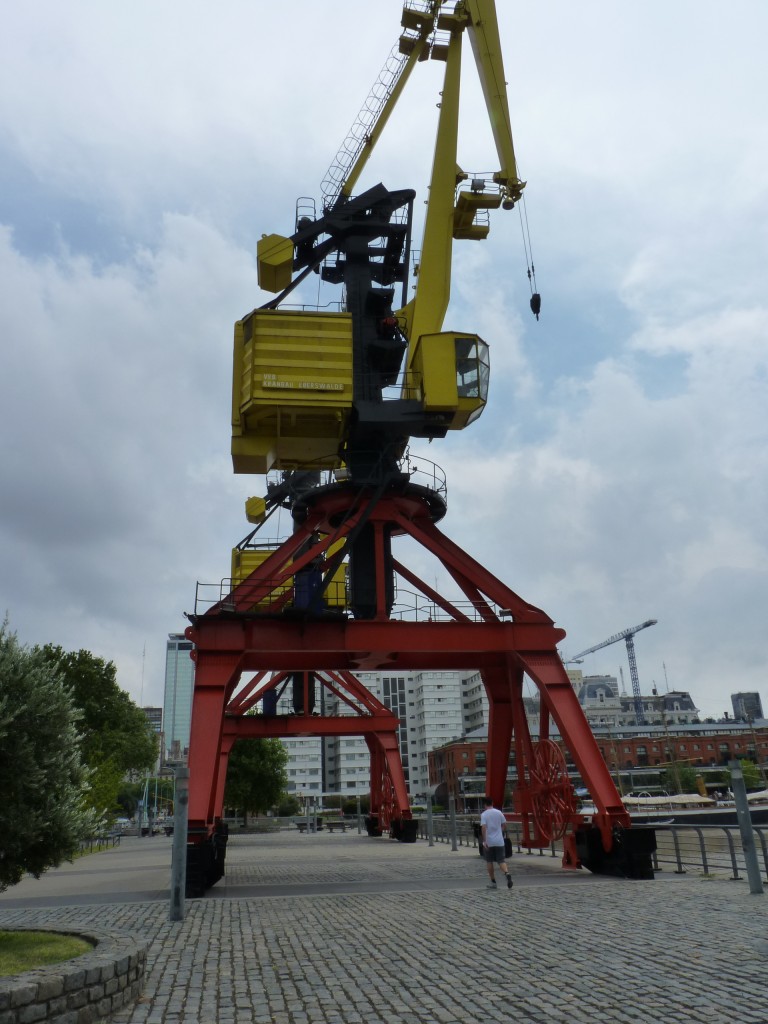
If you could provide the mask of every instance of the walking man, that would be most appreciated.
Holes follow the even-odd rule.
[[[511,888],[513,884],[506,862],[505,853],[506,819],[501,811],[493,807],[493,801],[489,796],[484,799],[485,808],[481,815],[481,826],[482,840],[489,879],[488,888],[496,890],[497,886],[495,876],[495,864],[499,864],[502,872],[506,879],[507,888]]]

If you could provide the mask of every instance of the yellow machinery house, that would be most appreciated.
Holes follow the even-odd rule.
[[[232,589],[236,588],[276,550],[277,545],[266,545],[262,547],[237,547],[232,550]],[[327,608],[342,608],[346,606],[346,562],[341,562],[324,593],[324,603]],[[287,593],[292,593],[294,588],[294,577],[290,576],[255,607],[265,611],[270,605]],[[332,557],[344,543],[342,539],[329,547],[328,558]],[[290,596],[286,602],[289,607],[294,603]]]
[[[235,324],[232,424],[232,454],[235,473],[266,473],[273,468],[292,469],[302,467],[331,468],[338,464],[338,445],[344,436],[352,401],[352,323],[350,314],[343,313],[264,309],[256,310]]]

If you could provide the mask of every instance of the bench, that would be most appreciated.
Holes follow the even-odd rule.
[[[301,821],[295,823],[300,833],[305,833],[307,829],[307,821]],[[313,825],[310,821],[310,831],[318,831],[322,830],[323,826],[322,822],[317,822]]]
[[[347,828],[347,823],[344,821],[325,821],[325,827],[331,832],[338,830],[345,832]]]

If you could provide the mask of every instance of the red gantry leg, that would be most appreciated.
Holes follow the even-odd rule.
[[[513,696],[510,684],[510,668],[506,665],[499,668],[486,669],[481,673],[489,703],[488,746],[487,751],[486,784],[487,795],[492,798],[496,807],[503,807],[508,774],[508,763],[513,731]]]
[[[196,664],[193,698],[189,755],[190,786],[189,791],[189,823],[187,865],[187,891],[189,895],[199,895],[222,876],[227,838],[226,829],[219,819],[223,801],[224,776],[222,772],[222,760],[225,771],[228,752],[223,735],[224,709],[238,678],[238,656],[232,652],[228,654],[197,650],[192,653]]]
[[[396,733],[377,732],[365,736],[370,755],[370,780],[371,808],[366,824],[369,835],[380,835],[387,830],[392,838],[407,842],[416,841],[417,823],[412,819]]]

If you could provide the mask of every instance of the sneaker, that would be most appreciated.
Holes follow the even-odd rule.
[[[506,878],[508,888],[512,888],[513,884],[513,880],[508,872]]]
[[[497,888],[497,884],[495,880],[493,881],[488,883],[486,887],[488,889],[496,890]]]

